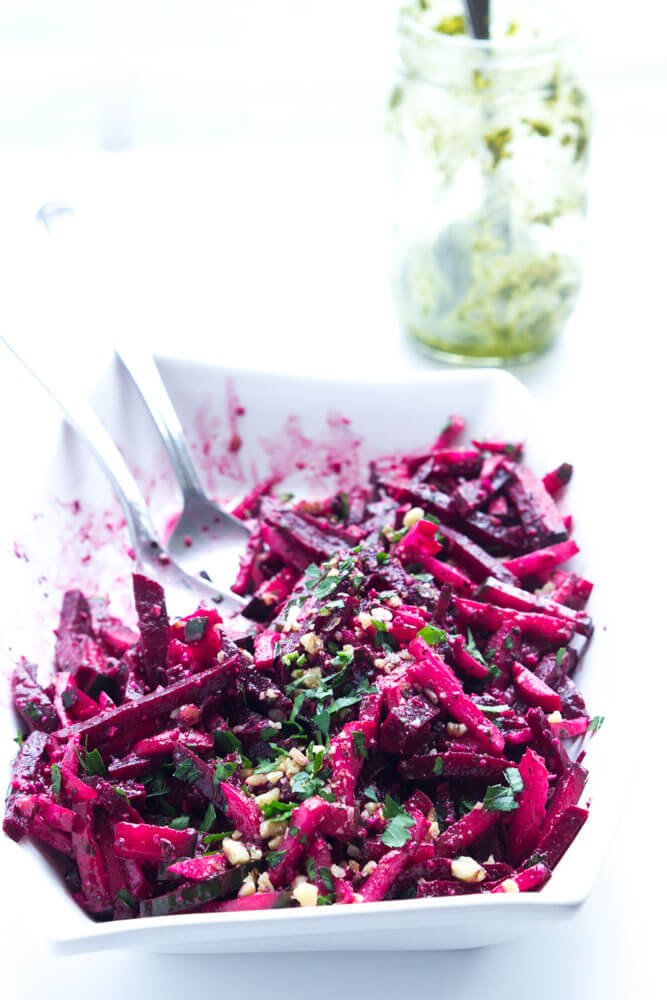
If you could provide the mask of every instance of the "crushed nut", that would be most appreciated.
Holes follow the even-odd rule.
[[[307,766],[309,762],[308,757],[299,749],[295,747],[290,749],[289,754],[293,761],[303,767]]]
[[[286,757],[281,764],[281,768],[285,775],[289,778],[293,777],[296,774],[303,768],[290,757]]]
[[[295,603],[290,606],[287,613],[283,630],[283,632],[298,631],[299,627],[300,610],[299,605]]]
[[[376,607],[371,609],[372,618],[381,621],[387,622],[391,622],[393,618],[392,612],[388,609],[383,607]]]
[[[267,845],[270,850],[277,850],[280,846],[283,840],[283,834],[278,834],[268,841]]]
[[[519,886],[515,880],[510,878],[504,880],[501,884],[503,891],[507,893],[516,893],[520,892]]]
[[[320,637],[313,631],[302,636],[300,642],[301,646],[311,655],[314,655],[320,651],[323,647],[323,643]]]
[[[237,895],[240,899],[257,893],[256,892],[255,878],[251,872],[243,881]]]
[[[277,770],[275,771],[269,772],[266,776],[269,784],[277,784],[283,777],[283,770]]]
[[[259,787],[268,784],[268,775],[264,774],[250,774],[246,779],[246,784],[251,788],[255,787]]]
[[[358,621],[362,628],[366,630],[372,627],[372,616],[366,612],[360,612],[358,615]]]
[[[400,607],[401,603],[401,599],[395,593],[390,597],[389,597],[387,602],[391,607],[395,608]]]
[[[304,672],[301,678],[300,685],[308,689],[318,688],[320,686],[322,677],[320,667],[316,667],[305,671]]]
[[[559,723],[563,721],[563,718],[560,711],[556,710],[547,716],[547,721],[550,723]]]
[[[310,882],[304,882],[293,889],[292,895],[301,906],[317,906],[318,892],[317,887]]]
[[[452,860],[451,865],[451,872],[453,877],[461,881],[468,883],[478,883],[482,881],[486,878],[486,870],[472,858],[467,856],[461,856]]]
[[[287,821],[270,819],[269,820],[265,820],[260,823],[260,837],[263,839],[269,839],[279,834],[283,835],[287,827]]]
[[[463,723],[448,722],[446,727],[447,735],[454,738],[462,737],[467,731],[467,726]]]
[[[274,887],[267,873],[263,872],[258,876],[257,883],[257,888],[258,892],[270,892],[274,891]]]
[[[332,875],[337,878],[345,878],[345,869],[336,864],[332,864],[330,870]]]
[[[377,862],[373,860],[369,860],[364,866],[361,870],[361,874],[365,876],[371,875],[377,867]]]
[[[247,863],[250,859],[250,855],[246,847],[242,844],[230,838],[225,838],[222,845],[224,854],[231,865],[233,866]]]
[[[424,518],[425,514],[424,510],[420,507],[413,507],[406,512],[403,518],[403,527],[411,527]]]

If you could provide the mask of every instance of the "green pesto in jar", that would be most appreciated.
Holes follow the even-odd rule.
[[[404,6],[399,31],[403,67],[389,100],[388,129],[398,170],[394,222],[396,246],[393,288],[401,319],[412,336],[430,352],[450,360],[501,361],[530,358],[544,351],[562,328],[577,299],[581,282],[582,230],[586,207],[586,171],[590,132],[590,110],[569,47],[544,41],[532,5],[496,2],[491,44],[481,47],[467,38],[460,5],[442,0],[417,0]]]

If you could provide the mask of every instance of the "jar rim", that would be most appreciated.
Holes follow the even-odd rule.
[[[452,35],[440,32],[414,18],[407,7],[400,7],[398,17],[398,25],[399,33],[409,34],[425,43],[441,50],[443,54],[455,51],[462,54],[466,52],[471,54],[494,53],[497,57],[520,60],[525,58],[530,59],[537,57],[552,57],[556,50],[579,45],[575,31],[557,31],[534,38],[524,38],[513,36],[489,39],[479,39],[469,35]]]

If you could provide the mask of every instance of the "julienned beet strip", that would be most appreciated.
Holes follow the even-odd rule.
[[[374,462],[369,483],[316,502],[272,494],[273,481],[260,483],[235,509],[253,529],[234,587],[247,601],[246,619],[223,621],[215,608],[199,607],[184,619],[170,621],[162,587],[141,575],[133,579],[139,630],[112,617],[105,602],[72,590],[65,595],[57,633],[55,672],[45,686],[36,667],[21,659],[11,686],[21,726],[3,826],[15,841],[29,835],[60,857],[67,886],[80,906],[96,920],[353,904],[391,899],[537,891],[549,878],[589,814],[579,803],[586,782],[581,743],[602,721],[590,719],[574,678],[593,630],[585,606],[593,585],[561,566],[579,551],[556,501],[572,472],[566,462],[540,479],[521,463],[522,446],[492,438],[460,446],[463,421],[453,416],[431,447]]]

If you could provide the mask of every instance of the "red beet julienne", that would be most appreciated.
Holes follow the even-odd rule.
[[[42,688],[35,667],[21,659],[12,681],[21,729],[3,827],[14,840],[33,837],[59,856],[67,886],[78,903],[95,919],[358,903],[386,899],[536,891],[546,882],[588,816],[578,803],[586,781],[578,739],[595,728],[573,678],[593,626],[584,609],[592,585],[563,566],[579,550],[555,501],[573,472],[566,463],[541,478],[522,464],[522,445],[489,439],[458,445],[464,422],[454,416],[430,449],[375,462],[368,484],[318,502],[273,495],[269,480],[240,503],[236,513],[251,522],[251,538],[233,589],[247,599],[246,614],[258,622],[256,639],[231,640],[234,633],[214,609],[200,607],[185,619],[170,621],[160,585],[139,575],[133,579],[139,632],[110,616],[105,604],[73,590],[65,595],[57,636],[54,679]],[[566,743],[580,755],[573,764]]]

